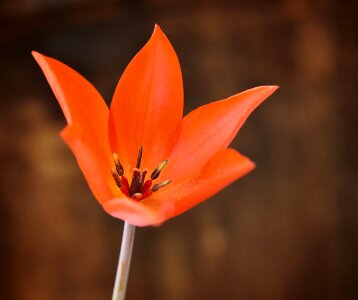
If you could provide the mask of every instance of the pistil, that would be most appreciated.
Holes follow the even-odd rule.
[[[142,193],[143,186],[145,177],[147,172],[147,170],[141,171],[139,169],[135,168],[133,171],[133,175],[132,180],[130,187],[130,194],[133,195],[137,193]]]

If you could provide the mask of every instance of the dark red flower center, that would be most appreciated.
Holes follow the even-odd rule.
[[[113,158],[115,167],[111,168],[112,175],[118,187],[120,188],[121,192],[129,198],[139,201],[143,200],[145,198],[149,197],[152,193],[157,191],[161,188],[169,184],[172,180],[166,180],[160,183],[155,184],[152,186],[154,180],[156,180],[166,165],[168,161],[166,160],[160,163],[156,169],[152,173],[149,179],[145,180],[147,169],[140,170],[143,149],[141,145],[138,152],[136,167],[133,170],[131,182],[130,185],[128,179],[124,175],[124,169],[122,165],[116,152],[113,153]]]

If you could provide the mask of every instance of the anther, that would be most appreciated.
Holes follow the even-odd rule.
[[[118,187],[121,188],[122,186],[122,181],[120,176],[117,172],[116,168],[112,168],[111,171],[113,177]]]
[[[122,165],[119,159],[119,157],[117,153],[115,152],[113,152],[112,156],[114,161],[115,167],[116,165],[116,170],[119,176],[122,176],[124,174],[124,170]]]
[[[143,148],[141,144],[138,151],[138,153],[136,167],[138,169],[140,168],[142,157]]]
[[[171,180],[167,180],[165,181],[164,181],[160,183],[156,184],[152,187],[152,191],[155,192],[159,190],[161,188],[171,183]]]
[[[152,180],[154,180],[158,178],[161,172],[164,168],[168,162],[168,160],[164,160],[164,161],[160,163],[156,169],[152,172],[151,176],[150,176]]]
[[[137,157],[136,166],[133,170],[132,177],[130,183],[124,175],[124,169],[116,152],[113,152],[112,156],[114,163],[114,167],[111,168],[111,172],[114,179],[121,192],[127,197],[132,199],[136,201],[141,201],[146,198],[150,197],[153,192],[155,192],[171,183],[171,180],[166,180],[153,186],[152,185],[154,180],[158,178],[168,162],[168,160],[162,161],[152,173],[149,179],[145,180],[147,169],[140,170],[142,159],[143,151],[143,147],[144,146],[140,145]]]

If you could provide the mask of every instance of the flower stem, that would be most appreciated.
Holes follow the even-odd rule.
[[[124,226],[123,233],[121,248],[115,281],[112,298],[112,300],[124,300],[125,296],[130,266],[133,246],[134,239],[135,233],[135,226],[125,222]]]

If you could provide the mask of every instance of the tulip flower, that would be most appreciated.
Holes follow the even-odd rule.
[[[157,225],[184,212],[207,199],[235,180],[251,171],[255,165],[251,160],[228,146],[253,110],[276,90],[278,86],[262,86],[250,89],[225,99],[204,105],[194,110],[183,118],[183,87],[180,66],[175,52],[167,38],[157,24],[151,38],[129,64],[119,81],[109,109],[98,92],[87,80],[74,70],[59,61],[36,52],[32,53],[44,73],[62,109],[68,124],[61,132],[61,136],[75,156],[89,186],[95,196],[106,212],[133,225],[140,226]]]
[[[235,180],[251,171],[256,166],[251,160],[228,146],[253,110],[276,90],[278,86],[264,86],[253,88],[228,98],[199,107],[183,118],[183,88],[181,71],[177,56],[169,41],[157,24],[150,40],[132,60],[119,80],[110,108],[106,104],[98,92],[87,80],[74,70],[59,61],[36,52],[32,53],[44,73],[62,109],[68,124],[61,132],[61,136],[74,154],[90,188],[98,201],[109,214],[125,221],[122,243],[112,300],[123,300],[125,296],[134,237],[135,226],[159,225],[165,221],[184,212],[207,199]]]

